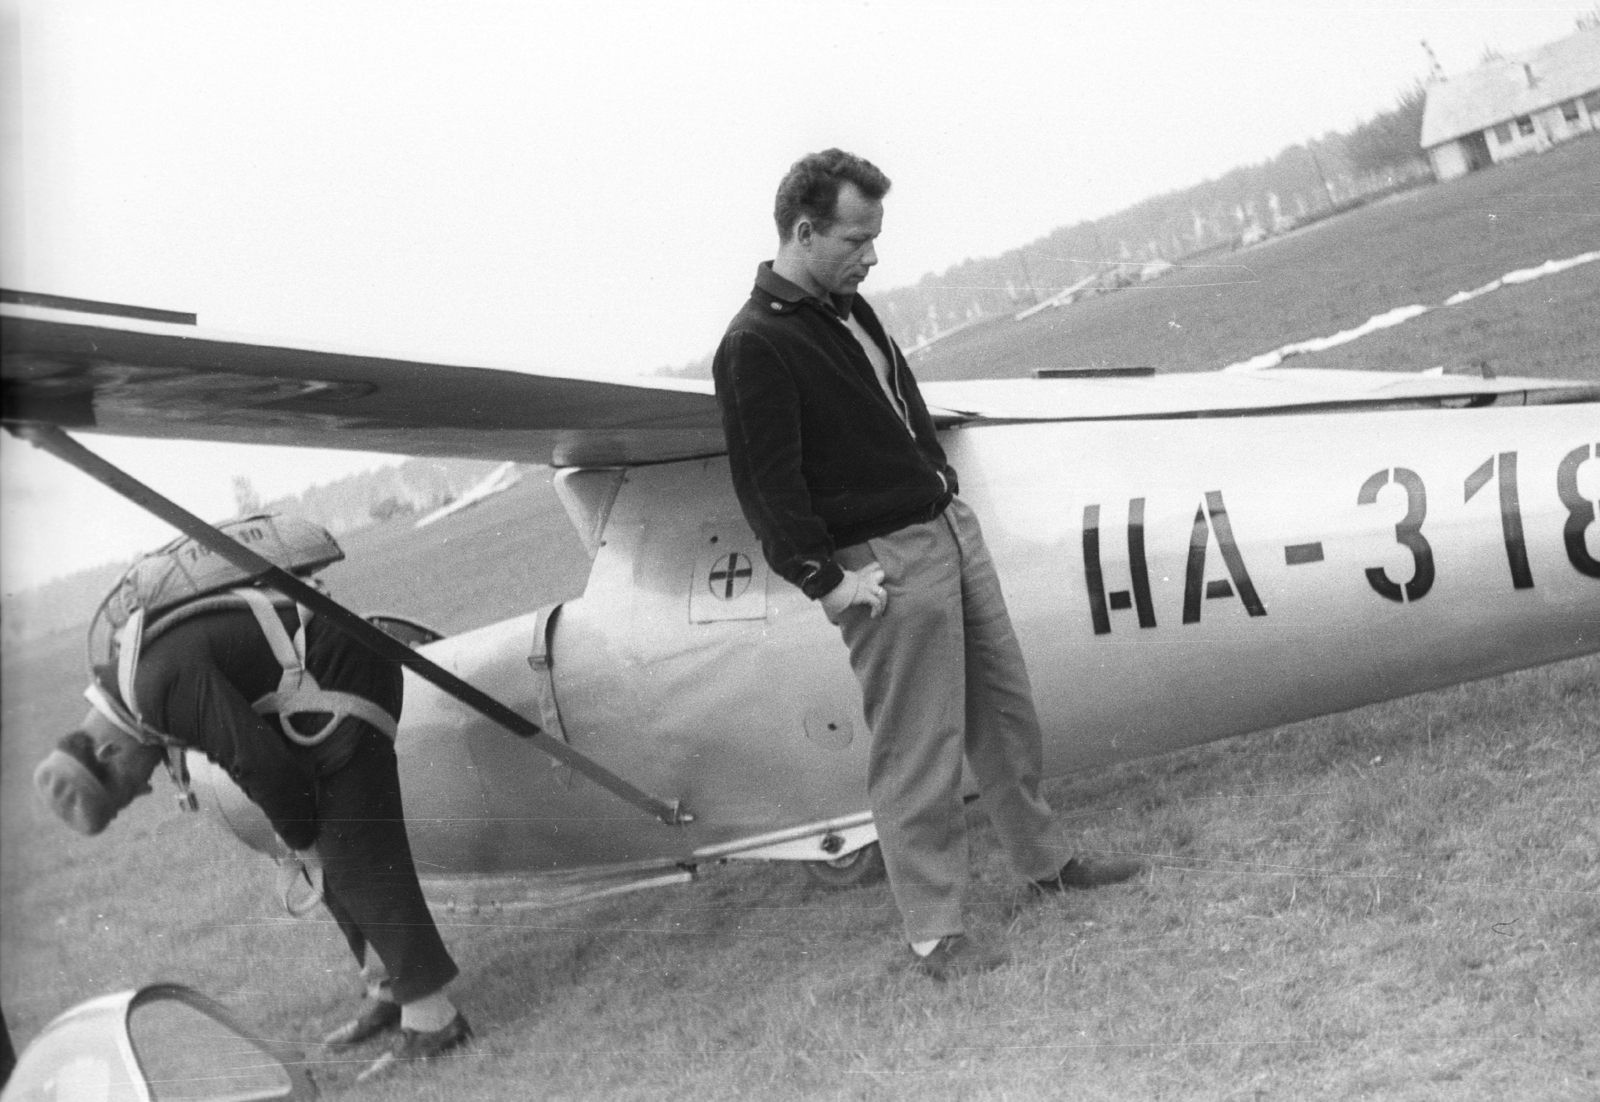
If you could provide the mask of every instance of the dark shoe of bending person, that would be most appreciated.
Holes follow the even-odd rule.
[[[358,1075],[357,1082],[366,1082],[407,1066],[437,1058],[460,1047],[472,1038],[472,1031],[463,1015],[457,1012],[452,1020],[442,1028],[435,1030],[417,1030],[403,1027],[389,1050],[379,1057]]]
[[[323,1044],[332,1047],[352,1047],[399,1028],[401,1020],[401,1008],[396,1002],[383,1000],[370,1000],[358,1015],[335,1029],[323,1038]]]

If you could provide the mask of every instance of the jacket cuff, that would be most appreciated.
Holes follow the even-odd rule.
[[[843,582],[844,571],[837,563],[830,559],[810,566],[800,582],[800,589],[809,599],[816,600],[831,592]]]

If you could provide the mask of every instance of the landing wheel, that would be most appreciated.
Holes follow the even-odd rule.
[[[825,887],[836,889],[852,888],[878,882],[885,876],[885,869],[879,843],[872,843],[834,860],[805,862],[804,869],[811,880]]]

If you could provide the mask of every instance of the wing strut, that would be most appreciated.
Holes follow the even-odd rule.
[[[571,747],[541,730],[536,724],[369,623],[333,599],[291,575],[84,447],[57,426],[37,423],[8,423],[11,432],[80,470],[184,533],[236,566],[302,604],[335,621],[346,632],[378,655],[401,663],[452,696],[519,737],[531,740],[537,748],[624,800],[671,826],[694,821],[678,800],[665,801],[638,788]]]

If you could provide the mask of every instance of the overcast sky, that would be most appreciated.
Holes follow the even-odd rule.
[[[1475,66],[1486,44],[1507,53],[1567,35],[1586,3],[1484,2],[1355,5],[1314,2],[937,3],[885,0],[780,5],[752,3],[103,3],[4,0],[4,189],[0,277],[6,287],[191,312],[207,327],[468,363],[618,376],[684,363],[710,352],[776,239],[769,215],[776,181],[798,155],[835,144],[871,158],[895,180],[868,294],[1035,240],[1057,226],[1106,214],[1369,117],[1429,70],[1424,38],[1448,73]],[[0,446],[0,584],[6,591],[158,544],[171,533],[72,471],[8,438]],[[89,438],[84,440],[193,510],[216,519],[232,511],[231,478],[244,473],[270,498],[378,461],[351,455]]]

